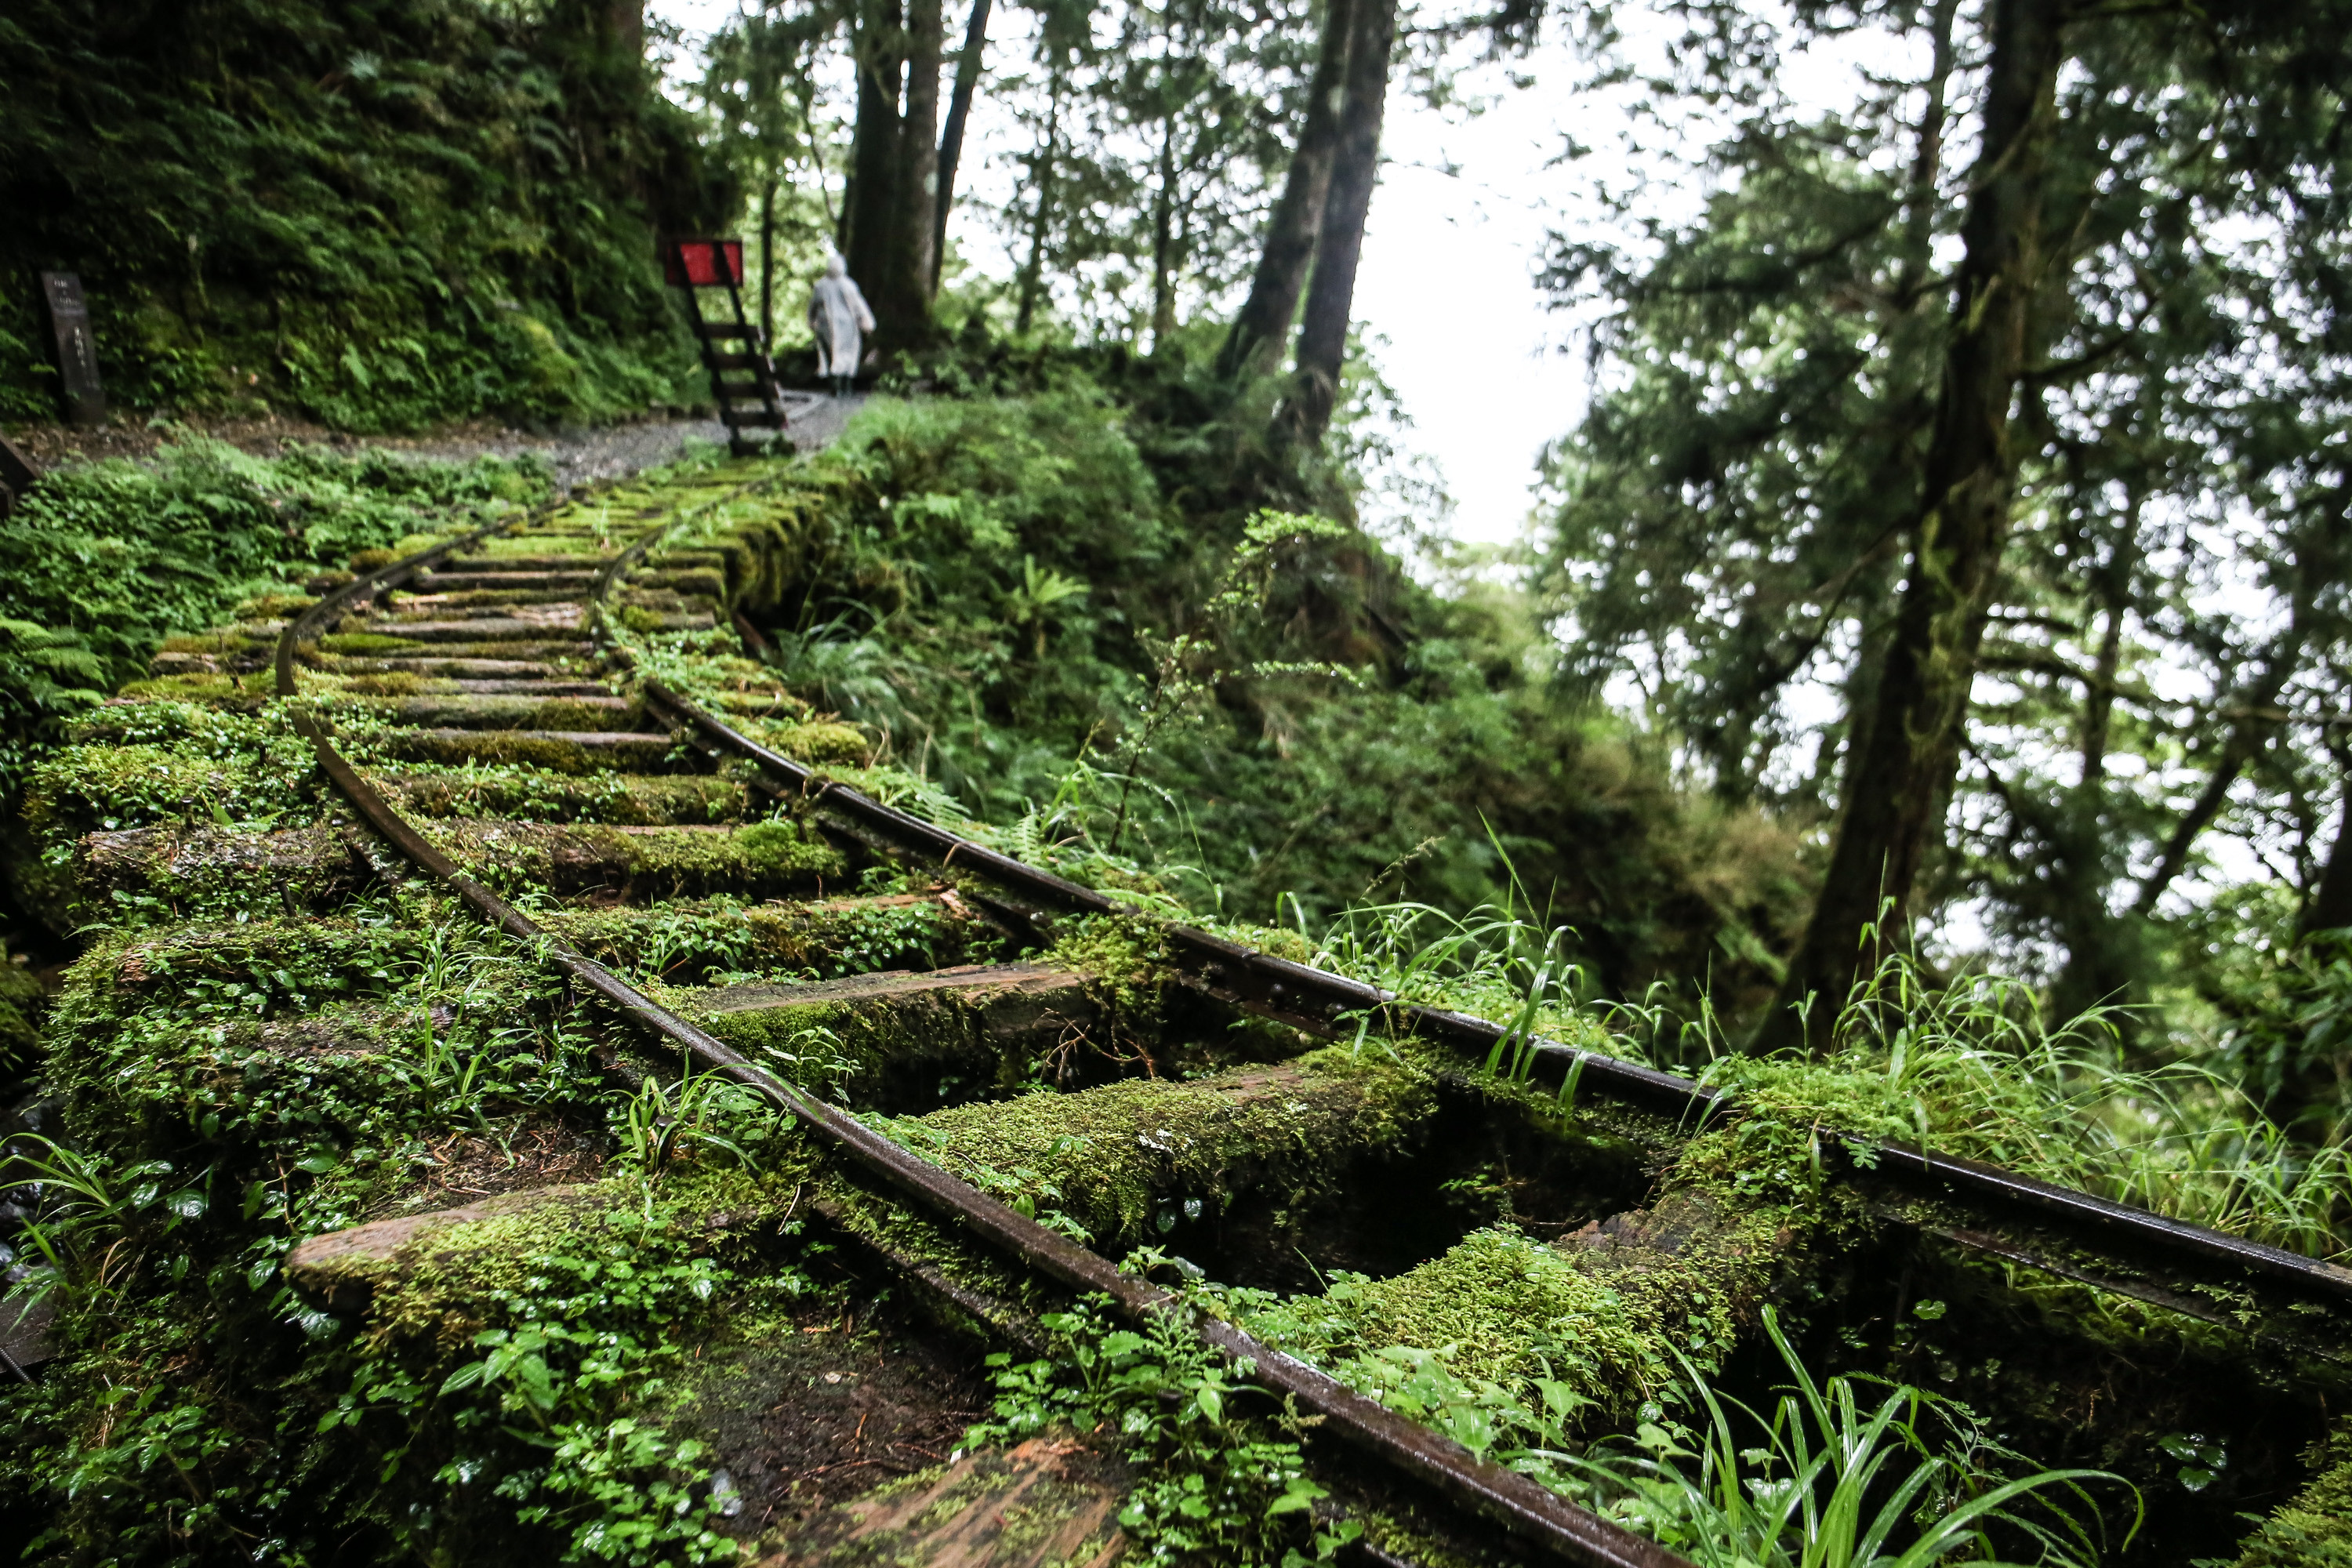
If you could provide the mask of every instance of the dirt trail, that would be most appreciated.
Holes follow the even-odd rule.
[[[42,468],[112,458],[148,458],[161,447],[191,435],[215,438],[256,455],[274,456],[291,446],[317,444],[349,451],[374,447],[425,461],[460,461],[484,455],[544,454],[554,466],[559,482],[567,487],[596,479],[622,477],[674,458],[689,440],[724,445],[727,430],[717,419],[656,419],[542,436],[484,422],[415,437],[355,437],[301,420],[272,417],[259,420],[194,420],[166,424],[111,424],[90,431],[47,425],[9,429],[8,438]],[[835,440],[863,397],[822,403],[787,433],[798,450],[811,450]]]

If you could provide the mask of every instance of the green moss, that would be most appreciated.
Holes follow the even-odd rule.
[[[446,765],[493,765],[523,767],[574,775],[588,775],[615,768],[651,773],[671,763],[673,746],[667,735],[590,746],[562,734],[491,731],[390,731],[362,754],[368,760],[436,763]]]
[[[754,741],[781,754],[812,765],[863,766],[872,755],[873,744],[865,733],[852,725],[833,721],[791,721],[736,717],[732,725]]]
[[[701,774],[646,775],[604,772],[572,774],[523,764],[495,764],[431,768],[373,774],[373,783],[405,812],[428,818],[523,817],[550,822],[590,822],[618,826],[715,825],[740,822],[753,809],[749,790],[732,779]]]
[[[241,601],[230,612],[232,617],[238,621],[282,620],[299,615],[319,602],[316,596],[305,594],[284,593],[265,595]]]
[[[886,1125],[908,1147],[980,1184],[1024,1194],[1034,1206],[1063,1212],[1109,1250],[1151,1240],[1164,1205],[1193,1201],[1223,1211],[1247,1191],[1286,1211],[1330,1192],[1345,1175],[1349,1159],[1371,1152],[1402,1153],[1435,1110],[1433,1087],[1419,1073],[1358,1063],[1342,1052],[1327,1050],[1279,1067],[1246,1069],[1188,1082],[1130,1079],[1068,1094],[1035,1094],[1003,1102],[961,1107]]]
[[[497,1205],[488,1216],[446,1226],[426,1226],[385,1256],[363,1258],[348,1266],[373,1286],[365,1331],[375,1343],[411,1335],[461,1342],[498,1303],[532,1295],[553,1260],[684,1258],[747,1254],[791,1207],[794,1192],[805,1185],[807,1169],[796,1163],[757,1173],[730,1163],[703,1162],[700,1168],[671,1167],[657,1184],[631,1174],[525,1196]]]
[[[426,836],[469,873],[497,886],[566,891],[610,888],[644,900],[721,891],[776,891],[821,886],[847,873],[843,853],[789,821],[766,821],[738,827],[647,827],[454,820],[429,826]]]
[[[355,633],[334,633],[320,637],[316,645],[320,651],[331,654],[352,656],[379,656],[416,653],[425,650],[425,645],[409,639],[377,634]]]
[[[2346,1568],[2352,1563],[2352,1428],[2342,1426],[2306,1457],[2307,1462],[2323,1472],[2294,1500],[2276,1510],[2244,1540],[2236,1568]]]
[[[217,749],[186,742],[70,746],[55,753],[36,769],[27,786],[22,811],[24,823],[44,846],[56,846],[90,832],[166,823],[315,816],[317,777],[308,746],[290,735],[264,749]]]
[[[1691,1194],[1664,1199],[1622,1238],[1599,1234],[1545,1246],[1507,1227],[1477,1231],[1437,1258],[1387,1280],[1339,1275],[1324,1295],[1279,1301],[1258,1293],[1236,1292],[1236,1313],[1254,1332],[1379,1396],[1403,1394],[1431,1359],[1444,1367],[1442,1377],[1524,1391],[1539,1377],[1566,1387],[1589,1423],[1621,1425],[1675,1384],[1684,1359],[1706,1373],[1718,1368],[1773,1282],[1792,1269],[1799,1239],[1782,1213],[1736,1213]]]
[[[738,978],[796,975],[816,980],[895,969],[924,970],[993,958],[1003,939],[995,928],[935,897],[900,895],[878,898],[748,905],[728,899],[661,903],[649,907],[552,911],[542,922],[601,962],[672,984],[730,984]]]

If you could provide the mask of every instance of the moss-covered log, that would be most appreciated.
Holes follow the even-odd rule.
[[[1716,1194],[1685,1190],[1547,1246],[1509,1229],[1483,1229],[1429,1263],[1384,1280],[1341,1279],[1321,1299],[1300,1299],[1253,1324],[1273,1341],[1377,1385],[1391,1370],[1409,1366],[1380,1353],[1399,1349],[1439,1354],[1454,1375],[1510,1384],[1542,1375],[1565,1385],[1590,1405],[1589,1419],[1618,1426],[1681,1375],[1680,1356],[1706,1372],[1719,1367],[1771,1289],[1801,1269],[1810,1229],[1783,1209],[1739,1205]]]
[[[945,1100],[1003,1094],[1055,1076],[1099,1078],[1119,1052],[1107,1037],[1084,975],[1041,964],[963,965],[928,973],[875,973],[810,984],[750,984],[681,994],[676,1005],[715,1035],[747,1054],[784,1064],[794,1077],[828,1085],[849,1102],[891,1110],[925,1110]]]
[[[751,791],[736,780],[706,774],[572,773],[527,766],[512,765],[377,773],[372,780],[395,808],[413,817],[526,817],[543,822],[579,822],[625,826],[677,826],[740,823],[756,812]]]
[[[1407,1157],[1437,1110],[1433,1086],[1417,1071],[1360,1062],[1342,1050],[1325,1050],[1289,1063],[1253,1068],[1193,1080],[1129,1079],[1067,1094],[1032,1094],[1010,1101],[959,1107],[890,1124],[906,1144],[967,1179],[1069,1216],[1113,1255],[1192,1223],[1265,1228],[1250,1249],[1294,1246],[1317,1206],[1335,1201],[1373,1163]]]
[[[431,644],[400,636],[371,632],[328,635],[306,647],[306,654],[376,658],[427,657],[436,660],[467,660],[487,659],[538,662],[566,659],[590,662],[595,656],[594,647],[583,638],[543,637],[530,640],[478,639]],[[275,641],[256,645],[264,664],[274,654]]]
[[[641,703],[610,695],[462,694],[403,696],[373,703],[377,710],[397,722],[425,727],[502,731],[631,731],[642,728],[645,717]]]
[[[592,731],[486,731],[438,728],[389,731],[372,740],[366,751],[373,759],[406,763],[520,764],[562,773],[579,774],[608,770],[644,773],[676,771],[688,764],[674,753],[677,742],[667,733]]]
[[[1003,931],[953,895],[911,893],[860,898],[748,904],[725,899],[550,912],[541,922],[599,961],[678,984],[706,982],[713,973],[761,970],[817,979],[896,969],[929,970],[992,959],[1007,939]]]
[[[847,870],[842,853],[786,820],[739,826],[628,826],[462,819],[431,824],[425,835],[464,871],[495,886],[645,899],[731,891],[764,896],[818,889]],[[322,826],[263,833],[228,829],[157,828],[89,835],[75,849],[73,908],[96,910],[115,893],[162,900],[182,909],[330,908],[357,892],[373,877],[374,841],[353,827]]]

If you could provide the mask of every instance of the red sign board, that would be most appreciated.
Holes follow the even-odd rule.
[[[741,282],[743,276],[743,242],[739,239],[690,238],[667,241],[663,247],[667,282],[675,287],[710,287]]]

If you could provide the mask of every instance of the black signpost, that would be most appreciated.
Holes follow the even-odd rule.
[[[93,426],[104,423],[106,406],[87,309],[78,275],[67,272],[41,272],[38,278],[54,339],[66,415],[76,425]]]

